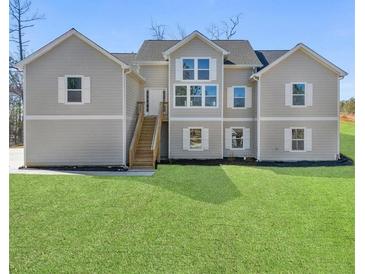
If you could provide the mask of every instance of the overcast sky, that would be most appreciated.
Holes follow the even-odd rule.
[[[319,0],[315,1],[307,0],[303,1],[265,0],[237,1],[223,0],[193,0],[175,1],[171,0],[137,1],[104,0],[100,1],[64,0],[32,0],[33,9],[45,14],[46,20],[38,21],[33,29],[28,30],[26,38],[31,41],[28,50],[32,52],[73,27],[106,49],[112,52],[136,52],[144,39],[151,39],[149,28],[152,19],[157,23],[167,25],[167,39],[178,39],[177,23],[183,26],[187,33],[198,30],[206,34],[206,28],[212,23],[218,23],[235,14],[242,13],[242,19],[235,39],[249,39],[254,49],[290,49],[298,43],[302,42],[349,73],[347,77],[341,81],[341,100],[354,96],[354,2],[350,0]]]

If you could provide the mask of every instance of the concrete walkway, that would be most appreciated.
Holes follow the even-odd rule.
[[[29,168],[25,169],[19,169],[19,167],[23,166],[24,160],[24,152],[23,148],[9,148],[9,174],[21,174],[44,175],[75,175],[98,176],[150,176],[154,175],[155,171],[154,169],[148,170],[145,169],[141,170],[131,170],[122,172],[114,171],[84,171],[54,170]]]

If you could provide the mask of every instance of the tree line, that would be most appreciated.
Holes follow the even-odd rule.
[[[26,39],[25,34],[26,34],[26,30],[35,26],[35,22],[39,20],[44,19],[44,15],[31,11],[31,1],[27,0],[10,0],[9,5],[10,26],[9,31],[9,42],[15,46],[15,50],[9,54],[9,145],[23,145],[23,125],[24,115],[23,110],[24,106],[23,89],[23,77],[22,72],[15,67],[15,64],[25,58],[27,54],[27,48],[30,41]]]
[[[340,111],[341,113],[350,114],[354,114],[355,112],[355,98],[353,97],[349,98],[351,99],[345,100],[341,100],[340,103]]]

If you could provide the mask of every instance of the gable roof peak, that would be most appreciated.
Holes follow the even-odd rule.
[[[224,55],[228,55],[230,53],[221,47],[213,41],[208,38],[200,32],[198,30],[194,30],[194,31],[181,40],[171,47],[165,51],[163,53],[164,58],[167,59],[170,54],[193,39],[196,37],[200,38],[203,41],[218,51],[222,52]]]

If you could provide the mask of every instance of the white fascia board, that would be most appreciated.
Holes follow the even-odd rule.
[[[168,57],[170,54],[196,37],[200,38],[201,40],[209,45],[218,51],[223,53],[223,55],[227,55],[230,53],[215,43],[199,32],[198,31],[194,31],[176,44],[168,49],[162,53],[165,59],[168,59]]]
[[[129,66],[120,60],[88,38],[76,30],[76,29],[73,28],[68,31],[47,44],[30,55],[26,58],[19,62],[15,65],[18,69],[22,69],[24,65],[25,65],[33,61],[49,51],[64,41],[68,38],[74,35],[75,36],[89,45],[100,52],[108,58],[120,65],[123,68],[129,68]]]
[[[299,43],[289,51],[264,68],[258,72],[252,75],[251,78],[258,77],[278,64],[290,56],[294,53],[299,50],[301,50],[308,55],[314,59],[318,62],[334,72],[340,77],[345,77],[348,73],[345,71],[341,69],[325,58],[320,55],[310,48],[302,43]]]

